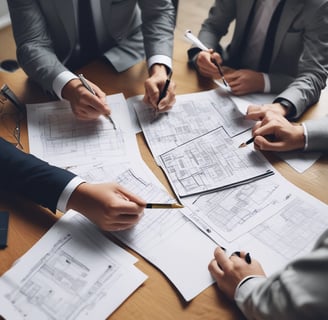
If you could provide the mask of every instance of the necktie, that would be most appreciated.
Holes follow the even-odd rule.
[[[278,5],[271,19],[267,33],[267,34],[263,49],[259,66],[259,70],[263,72],[268,72],[271,61],[274,46],[274,42],[275,36],[279,22],[280,18],[285,2],[285,0],[282,0]]]
[[[81,66],[91,61],[97,57],[98,53],[98,47],[96,35],[92,13],[91,9],[90,0],[79,0],[78,5],[78,11],[79,17],[78,15],[79,34],[80,50],[79,65]]]
[[[256,5],[257,1],[255,0],[254,1],[250,11],[245,27],[243,34],[241,43],[240,44],[239,49],[236,53],[239,55],[233,58],[230,60],[235,61],[236,65],[235,67],[238,68],[240,68],[242,56],[247,45],[247,44],[249,37],[250,30],[254,19]]]

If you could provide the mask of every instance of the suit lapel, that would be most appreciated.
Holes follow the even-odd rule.
[[[274,61],[279,51],[282,42],[292,22],[302,9],[304,5],[304,3],[299,1],[300,0],[293,0],[289,1],[286,1],[284,9],[280,18],[280,21],[277,29],[274,46],[273,53],[271,61]]]

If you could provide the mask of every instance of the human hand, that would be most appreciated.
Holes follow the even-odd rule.
[[[253,128],[254,143],[255,149],[267,151],[288,151],[292,150],[303,149],[305,144],[304,129],[302,125],[289,122],[286,118],[279,113],[268,110],[269,111],[257,112],[255,118],[254,114],[245,116],[246,118],[255,120],[260,119]],[[268,137],[272,137],[269,140]]]
[[[221,76],[217,65],[221,65],[222,63],[222,59],[219,53],[213,51],[215,50],[211,49],[207,51],[200,51],[197,57],[196,62],[198,71],[202,76],[212,78],[221,78]]]
[[[275,103],[271,104],[255,105],[250,105],[247,110],[247,112],[246,119],[253,120],[261,120],[267,111],[271,111],[275,113],[278,113],[283,116],[287,116],[288,111],[286,107],[283,106],[279,103]]]
[[[171,80],[165,97],[158,101],[161,93],[164,88],[167,78],[168,78],[166,68],[164,65],[154,64],[150,70],[150,76],[145,82],[145,94],[143,100],[145,103],[151,106],[156,110],[160,112],[165,112],[172,108],[176,100],[175,97],[175,90],[176,86],[173,80]]]
[[[226,73],[225,74],[225,80],[229,83],[232,93],[238,96],[246,94],[259,92],[263,92],[264,88],[264,79],[262,73],[247,69],[240,69],[238,70],[232,70]]]
[[[217,283],[218,286],[223,293],[229,298],[233,300],[236,289],[241,280],[250,275],[266,276],[261,266],[258,261],[252,259],[250,263],[247,263],[245,258],[247,253],[243,252],[238,252],[238,254],[232,254],[229,258],[226,254],[220,247],[217,247],[214,252],[214,258],[209,264],[208,268]]]
[[[73,209],[79,212],[85,216],[91,221],[100,227],[103,231],[116,231],[130,228],[139,222],[143,214],[143,210],[146,206],[146,202],[123,187],[115,183],[92,184],[88,183],[82,183],[75,189],[68,202],[67,209]]]
[[[79,79],[73,79],[67,83],[64,87],[62,91],[62,96],[70,102],[73,114],[80,120],[92,120],[97,118],[102,115],[110,115],[111,111],[109,107],[106,102],[106,94],[97,86],[91,82],[87,80],[92,89],[94,90],[95,94],[91,93],[87,88],[85,88]]]

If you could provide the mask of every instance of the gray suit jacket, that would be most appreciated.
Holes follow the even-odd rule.
[[[326,85],[328,66],[328,0],[287,0],[283,10],[276,34],[269,73],[271,85],[271,92],[279,94],[279,98],[287,99],[294,104],[297,110],[295,118],[299,117],[307,107],[312,105],[318,101],[321,91]],[[220,52],[224,51],[219,42],[226,33],[231,22],[236,21],[233,37],[224,55],[224,63],[234,68],[245,67],[240,65],[240,58],[242,54],[240,47],[248,17],[254,0],[216,0],[214,5],[210,10],[209,15],[202,25],[199,35],[200,40],[207,46]]]
[[[319,119],[308,120],[303,123],[305,124],[308,134],[308,146],[307,151],[328,151],[328,117],[323,117],[325,118]]]
[[[293,320],[328,319],[328,288],[327,284],[328,274],[328,229],[319,239],[313,251],[307,255],[292,262],[285,269],[278,273],[267,279],[262,278],[256,279],[258,283],[254,289],[248,288],[251,290],[247,295],[246,291],[243,297],[237,295],[235,298],[239,306],[248,319],[277,320]]]
[[[119,72],[124,70],[144,59],[156,55],[172,56],[173,46],[173,35],[175,23],[175,10],[171,0],[92,0],[91,5],[95,23],[97,41],[102,52]],[[52,84],[57,75],[66,70],[64,65],[71,57],[78,42],[77,5],[77,0],[9,0],[8,5],[12,21],[12,25],[17,48],[17,57],[20,64],[29,77],[36,81],[47,91],[52,92]]]

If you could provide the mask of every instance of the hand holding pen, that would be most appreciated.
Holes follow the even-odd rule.
[[[285,117],[278,112],[268,110],[256,114],[248,115],[248,119],[254,120],[258,120],[255,125],[252,131],[253,137],[242,145],[241,147],[245,146],[252,142],[254,142],[255,149],[267,151],[286,151],[304,149],[305,141],[304,129],[302,125],[288,121]]]
[[[172,108],[172,107],[175,102],[175,82],[171,79],[172,75],[172,71],[167,73],[166,67],[163,65],[156,64],[152,66],[150,72],[151,76],[145,81],[145,95],[143,101],[147,104],[153,107],[156,113],[165,112]]]
[[[83,75],[84,74],[79,74],[78,76],[82,84],[92,95],[96,96],[96,92],[94,90],[88,82]],[[116,125],[109,113],[108,112],[103,115],[112,123],[114,129],[116,130]]]
[[[213,76],[213,70],[211,66],[211,64],[215,65],[214,76],[218,71],[226,88],[227,87],[230,87],[229,86],[225,79],[223,71],[220,64],[217,60],[221,59],[220,55],[217,53],[212,49],[207,48],[197,37],[192,34],[191,30],[186,30],[185,35],[186,39],[197,47],[210,55],[210,59],[200,59],[199,66],[200,71],[203,75],[208,76]],[[212,63],[210,64],[207,62],[211,62]]]

